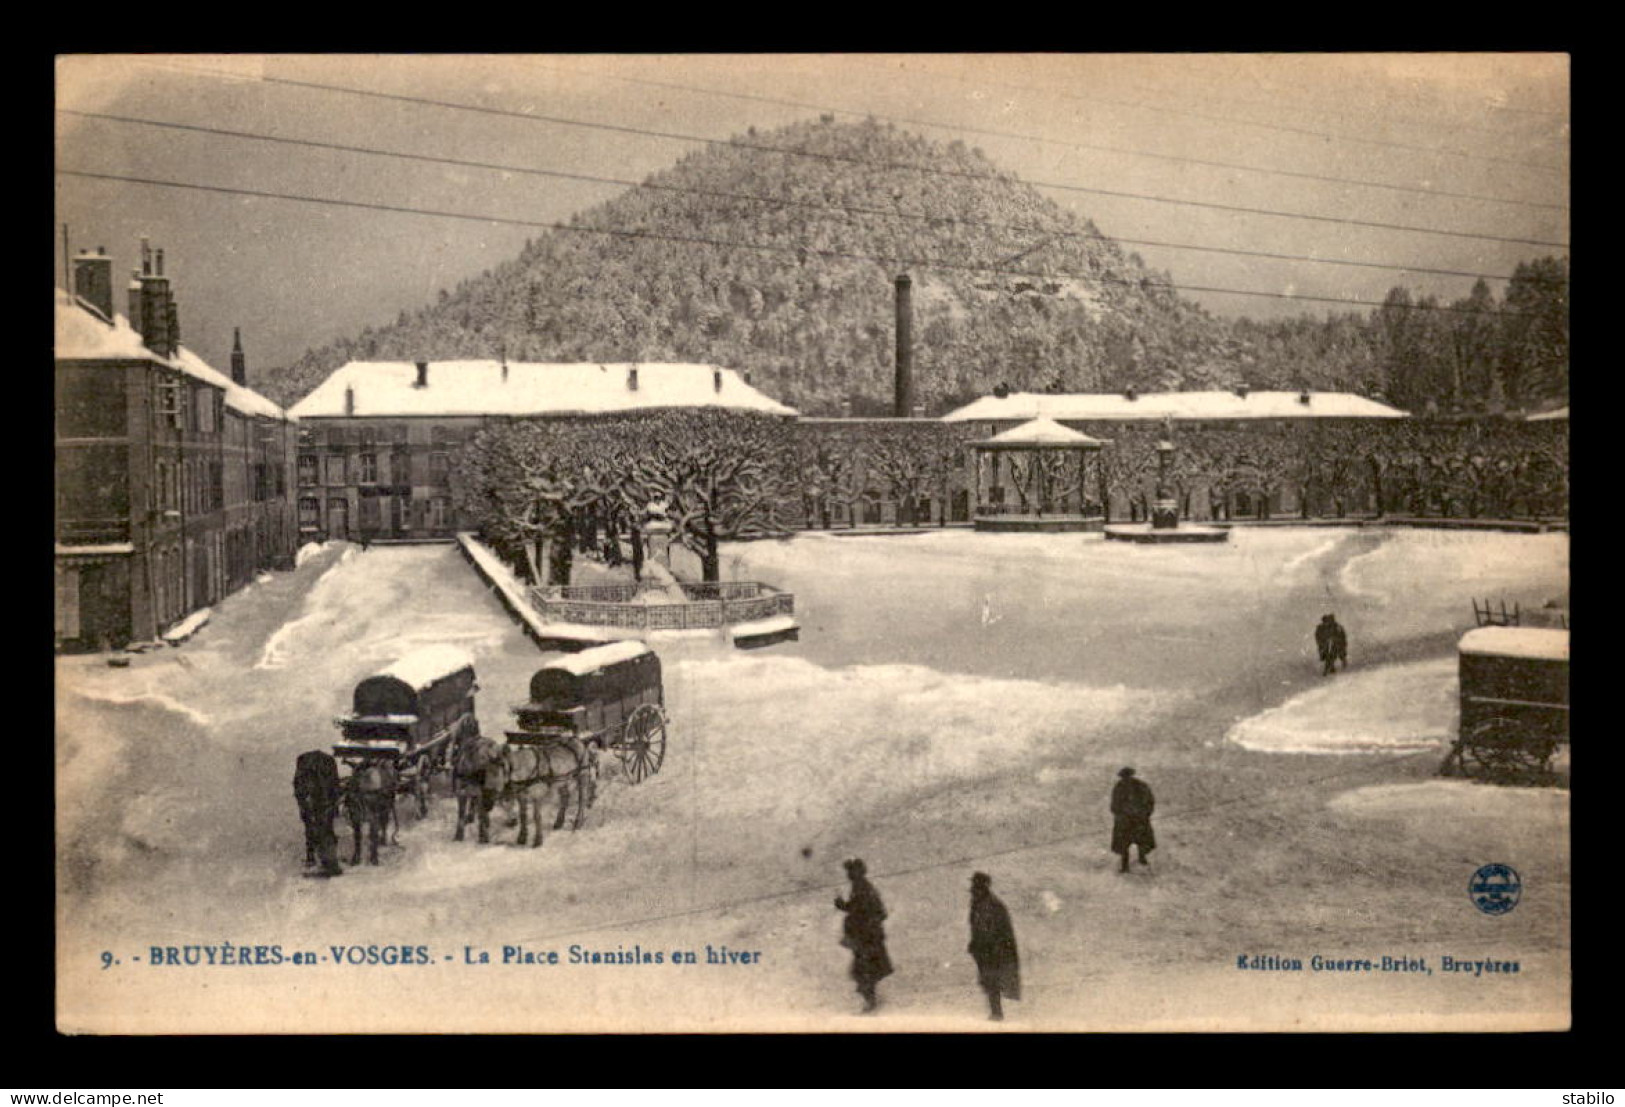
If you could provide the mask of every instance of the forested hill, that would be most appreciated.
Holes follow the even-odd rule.
[[[1169,288],[1173,281],[961,142],[937,143],[873,121],[848,125],[827,117],[698,149],[644,183],[528,243],[517,259],[441,293],[437,303],[307,353],[288,369],[264,374],[262,389],[279,402],[293,403],[346,361],[506,357],[534,361],[675,361],[715,363],[751,373],[755,385],[807,414],[837,414],[848,399],[855,414],[890,413],[894,351],[894,277],[906,271],[913,279],[916,398],[934,415],[1005,384],[1023,390],[1098,391],[1251,387],[1378,391],[1410,410],[1567,402],[1567,261],[1553,258],[1520,266],[1500,303],[1483,285],[1455,305],[1416,301],[1396,287],[1381,310],[1265,322],[1218,320]]]
[[[758,387],[809,414],[836,413],[846,397],[858,413],[889,410],[894,352],[893,278],[906,270],[914,280],[915,379],[918,396],[933,414],[1005,381],[1016,387],[1079,390],[1189,386],[1231,380],[1211,319],[1163,287],[1169,280],[967,146],[931,142],[879,123],[805,122],[701,149],[634,189],[572,219],[571,226],[618,232],[553,231],[531,241],[517,259],[442,293],[437,302],[384,326],[309,352],[264,389],[282,402],[302,397],[345,360],[497,357],[541,361],[700,361],[750,371]],[[762,146],[805,152],[817,158],[768,152]]]

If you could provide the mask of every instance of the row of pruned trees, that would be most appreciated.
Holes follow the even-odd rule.
[[[897,525],[948,521],[954,501],[972,488],[968,446],[982,428],[931,421],[808,421],[793,423],[758,415],[720,411],[670,411],[610,418],[503,422],[484,428],[455,461],[453,487],[459,508],[520,571],[537,583],[568,583],[573,558],[583,551],[641,573],[650,518],[668,519],[674,539],[698,556],[705,580],[720,579],[720,543],[783,533],[792,526],[823,528],[877,516],[880,503],[892,503]],[[1175,428],[1170,481],[1184,517],[1229,518],[1240,501],[1261,518],[1290,496],[1298,515],[1341,515],[1358,511],[1471,517],[1567,515],[1569,467],[1567,428],[1563,422],[1392,420]],[[1081,427],[1110,443],[1091,459],[1083,480],[1070,454],[1008,460],[1003,473],[1024,509],[1043,488],[1045,507],[1076,498],[1114,518],[1148,518],[1156,491],[1161,424],[1118,424]]]
[[[621,418],[587,420],[507,421],[487,427],[461,452],[454,468],[453,488],[460,512],[475,520],[490,544],[537,584],[568,583],[574,555],[584,551],[615,565],[629,560],[635,575],[641,577],[651,505],[671,526],[673,539],[699,556],[705,581],[720,579],[720,542],[782,532],[779,516],[784,501],[783,426],[780,420],[729,412],[669,411]]]

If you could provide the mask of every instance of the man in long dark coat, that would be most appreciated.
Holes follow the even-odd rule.
[[[1323,675],[1329,675],[1334,672],[1338,661],[1342,662],[1343,669],[1347,667],[1347,638],[1345,630],[1335,619],[1334,614],[1325,614],[1315,631],[1315,639],[1319,656],[1323,666]]]
[[[972,876],[969,919],[970,941],[967,948],[977,965],[979,983],[988,998],[991,1020],[1003,1021],[1002,996],[1015,1000],[1021,999],[1018,950],[1009,913],[1002,901],[991,892],[991,877],[979,871]]]
[[[879,981],[892,973],[893,969],[885,944],[883,922],[888,917],[883,903],[875,887],[865,878],[866,868],[861,858],[845,861],[845,870],[851,882],[851,895],[847,898],[837,897],[834,902],[836,908],[845,913],[842,944],[852,952],[851,974],[865,1003],[865,1013],[874,1011],[878,1005],[876,990]]]
[[[305,830],[306,866],[320,864],[312,876],[327,877],[341,875],[343,871],[337,859],[337,842],[333,821],[339,809],[341,791],[336,760],[323,750],[312,750],[298,756],[293,781],[293,789]]]
[[[1129,868],[1129,850],[1131,846],[1137,848],[1139,864],[1148,864],[1147,854],[1157,847],[1151,822],[1155,802],[1151,787],[1135,776],[1134,768],[1126,767],[1121,769],[1111,795],[1111,812],[1114,817],[1111,845],[1111,850],[1121,856],[1121,871],[1127,872]]]

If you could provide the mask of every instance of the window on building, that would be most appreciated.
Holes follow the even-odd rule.
[[[224,498],[223,463],[217,461],[210,464],[210,510],[221,510],[224,505]]]
[[[449,454],[442,452],[435,452],[430,454],[429,461],[429,482],[431,486],[444,487],[449,483]]]
[[[376,454],[368,452],[359,455],[359,482],[365,484],[375,484],[378,480],[378,463]]]
[[[331,455],[324,458],[324,484],[330,486],[340,486],[345,484],[345,469],[343,456],[335,456]]]
[[[315,486],[318,482],[318,458],[308,455],[303,455],[298,458],[298,485],[303,486]]]
[[[369,448],[373,446],[377,439],[377,430],[372,424],[365,424],[358,428],[358,439],[361,446],[365,448]]]
[[[430,527],[437,529],[443,529],[449,526],[450,521],[449,500],[437,497],[430,500]]]
[[[204,388],[193,389],[193,398],[196,415],[195,423],[198,431],[205,434],[214,433],[216,428],[215,417],[215,398],[217,394],[212,389]]]

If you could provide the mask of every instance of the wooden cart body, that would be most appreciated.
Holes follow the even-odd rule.
[[[509,742],[537,742],[564,735],[617,754],[634,784],[659,771],[664,757],[666,723],[661,665],[658,656],[642,642],[628,640],[558,657],[537,670],[530,681],[530,700],[512,708],[520,728],[507,734]]]
[[[334,745],[334,756],[352,765],[375,758],[391,758],[401,769],[426,775],[449,767],[452,747],[461,739],[479,734],[474,695],[478,688],[471,656],[453,646],[433,646],[413,652],[355,686],[352,712],[334,720],[342,739]]]
[[[1460,720],[1458,737],[1450,757],[1463,772],[1495,777],[1547,771],[1558,746],[1569,741],[1569,634],[1568,630],[1489,625],[1468,632],[1459,642]]]

